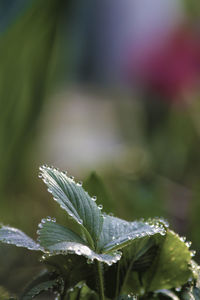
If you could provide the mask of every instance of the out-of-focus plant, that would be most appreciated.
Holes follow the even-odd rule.
[[[36,132],[36,122],[43,106],[44,100],[55,72],[55,62],[58,62],[59,34],[63,15],[66,11],[66,7],[69,1],[58,0],[60,1],[51,0],[47,2],[36,1],[15,1],[7,5],[4,0],[1,4],[0,39],[0,63],[1,67],[0,74],[0,109],[1,113],[0,124],[0,155],[2,158],[0,164],[0,190],[4,189],[7,184],[13,180],[15,183],[20,180],[21,171],[24,167],[28,150]]]
[[[48,217],[42,220],[38,227],[38,242],[34,241],[21,231],[12,227],[0,225],[0,242],[14,245],[43,253],[41,260],[47,268],[35,278],[25,290],[20,299],[25,300],[33,299],[43,292],[49,290],[56,294],[55,299],[67,300],[78,299],[98,300],[147,299],[174,299],[185,300],[190,295],[197,300],[200,292],[198,280],[199,276],[199,268],[193,260],[194,252],[189,250],[191,243],[180,237],[170,229],[167,222],[159,218],[130,222],[102,213],[102,204],[96,205],[96,197],[91,197],[83,188],[81,182],[76,183],[72,177],[68,177],[66,173],[52,167],[42,166],[39,175],[47,186],[54,199],[68,215],[74,223],[73,229],[57,223],[55,218]]]

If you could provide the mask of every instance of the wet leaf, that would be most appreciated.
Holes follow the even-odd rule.
[[[69,177],[63,172],[58,171],[57,169],[44,166],[40,167],[42,179],[48,187],[48,191],[53,195],[55,201],[59,203],[62,208],[82,227],[91,246],[94,247],[102,230],[103,218],[100,210],[96,204],[82,187],[81,184],[76,184],[73,179]]]
[[[1,226],[0,229],[0,242],[7,243],[5,244],[10,244],[14,245],[18,247],[22,247],[26,248],[30,250],[43,251],[43,248],[37,243],[20,230],[12,227],[6,226]]]
[[[191,254],[189,250],[188,244],[183,241],[180,237],[171,230],[167,230],[166,236],[163,242],[160,246],[160,249],[152,265],[146,273],[144,277],[144,283],[146,290],[151,291],[162,289],[169,289],[173,287],[178,287],[184,284],[188,281],[189,277],[193,277],[193,274],[189,264],[191,260]]]

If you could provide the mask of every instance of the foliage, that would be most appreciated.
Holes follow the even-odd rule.
[[[81,182],[76,183],[72,177],[68,177],[66,173],[52,167],[42,166],[39,175],[47,186],[54,199],[72,220],[63,225],[57,223],[55,218],[43,218],[38,226],[38,238],[37,242],[30,238],[20,230],[8,226],[0,225],[0,242],[11,244],[42,253],[41,261],[44,265],[44,270],[28,285],[19,299],[24,300],[33,299],[43,292],[48,291],[56,294],[55,299],[66,300],[80,299],[96,300],[113,299],[117,300],[128,299],[199,299],[199,268],[192,259],[194,253],[189,250],[190,244],[171,230],[165,220],[157,218],[129,222],[102,212],[102,205],[96,203],[96,197],[89,195],[83,188]]]

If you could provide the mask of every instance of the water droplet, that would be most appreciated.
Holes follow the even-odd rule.
[[[186,241],[186,237],[180,237],[180,239],[183,243],[184,242]]]
[[[103,209],[103,205],[99,204],[101,205],[98,205],[98,209],[102,210]]]
[[[69,176],[69,179],[74,180],[74,176]]]
[[[41,223],[45,223],[46,221],[46,219],[42,219],[41,222]]]
[[[54,222],[56,222],[56,218],[54,216],[52,219],[52,222],[56,223]]]
[[[77,255],[81,255],[81,250],[79,249],[77,249],[76,252]]]
[[[78,186],[82,186],[83,184],[80,180],[77,184]]]
[[[43,228],[43,224],[41,223],[39,223],[38,226],[39,228]]]
[[[51,221],[51,217],[49,216],[47,216],[46,220],[49,221]]]
[[[190,251],[191,257],[194,257],[196,255],[196,251],[194,250],[192,250]]]
[[[190,241],[189,241],[185,243],[188,248],[191,246],[192,242]]]
[[[96,202],[97,198],[96,196],[92,196],[91,198],[94,202],[95,200]]]
[[[92,264],[93,262],[93,260],[91,259],[87,259],[87,264]]]
[[[113,235],[112,240],[115,240],[115,236],[114,237]]]
[[[38,176],[40,178],[44,177],[43,176],[42,173],[39,173]]]

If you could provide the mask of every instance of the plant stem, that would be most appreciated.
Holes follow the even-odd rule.
[[[97,264],[98,277],[99,283],[98,281],[99,292],[100,300],[105,300],[104,291],[104,285],[103,278],[102,269],[102,265],[98,260],[96,264]]]

